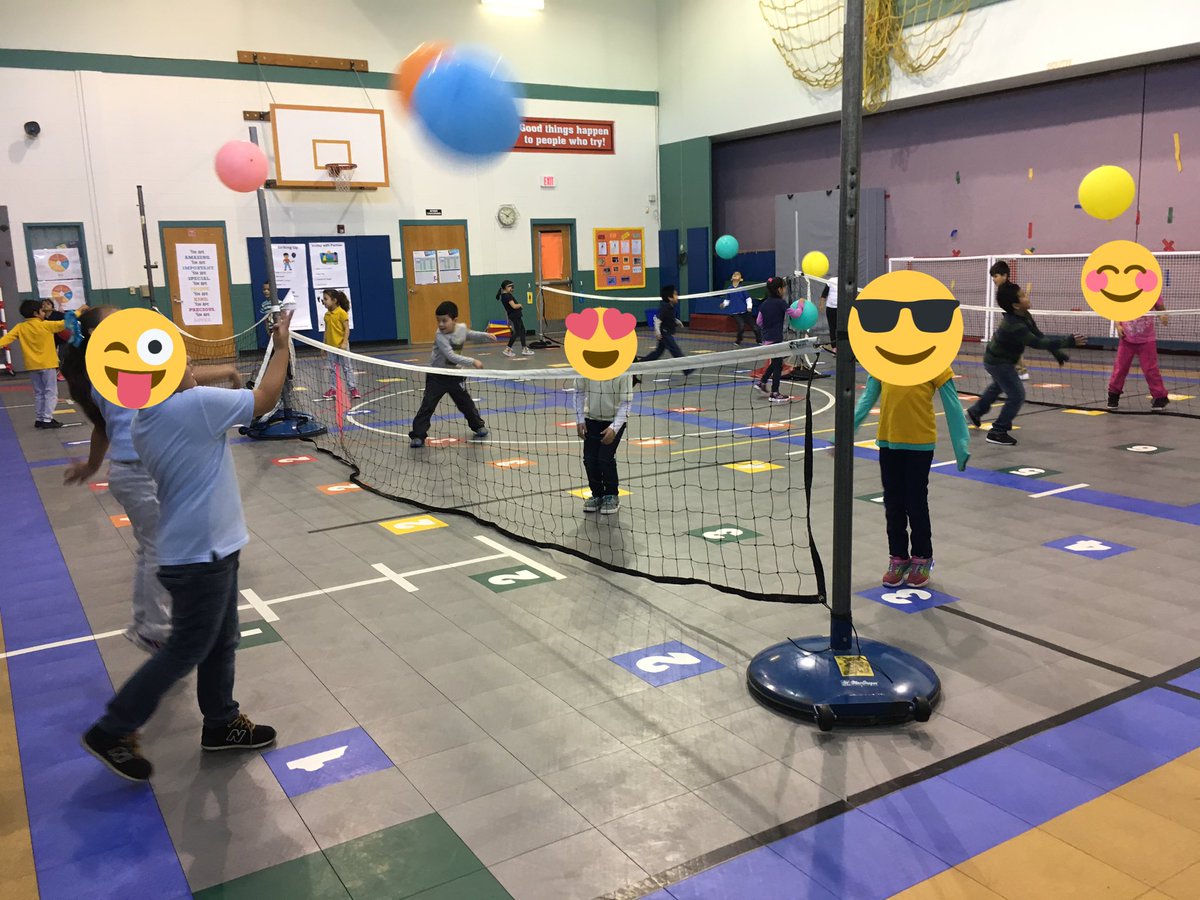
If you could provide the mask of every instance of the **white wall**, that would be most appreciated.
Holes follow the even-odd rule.
[[[1133,6],[1126,0],[1009,0],[970,11],[946,58],[921,78],[894,77],[890,96],[897,101],[931,101],[942,95],[956,96],[981,91],[986,84],[1012,79],[1027,82],[1117,68],[1121,61],[1159,55],[1179,57],[1200,53],[1200,4],[1192,0],[1141,0]],[[658,0],[660,62],[661,139],[663,143],[794,123],[835,113],[840,109],[840,90],[814,91],[794,79],[771,41],[771,32],[759,12],[758,0]]]

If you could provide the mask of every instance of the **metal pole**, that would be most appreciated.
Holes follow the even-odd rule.
[[[142,185],[137,185],[138,206],[143,243],[146,275],[147,279],[149,307],[155,308],[155,289],[153,275],[154,266],[152,262],[147,227],[143,189]]]
[[[263,241],[263,246],[270,297],[271,311],[278,312],[279,305],[273,261],[272,242],[266,200],[265,187],[259,187],[256,193],[260,218],[260,224]],[[257,146],[259,144],[257,130],[253,125],[249,129],[250,140]]]
[[[864,0],[847,0],[844,26],[841,131],[841,176],[839,197],[840,229],[838,264],[839,313],[837,317],[837,352],[835,392],[834,504],[831,616],[831,645],[835,653],[848,652],[852,645],[852,619],[851,604],[854,449],[855,363],[847,333],[847,319],[858,290],[858,203],[861,145],[863,66]]]

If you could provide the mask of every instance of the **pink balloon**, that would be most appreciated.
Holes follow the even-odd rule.
[[[259,147],[249,141],[229,141],[220,148],[215,158],[215,168],[217,176],[224,185],[232,190],[240,192],[252,192],[263,186],[268,176],[268,162],[266,156]]]

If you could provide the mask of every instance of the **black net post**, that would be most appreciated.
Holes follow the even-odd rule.
[[[847,320],[858,289],[858,198],[861,157],[864,15],[864,0],[847,0],[843,33],[843,71],[841,127],[840,234],[837,273],[841,300],[837,320],[837,353],[835,388],[834,504],[831,615],[831,645],[835,653],[850,652],[853,633],[851,603],[854,452],[855,361],[847,333]]]
[[[137,185],[137,192],[140,222],[143,244],[148,293],[148,304],[151,309],[155,309],[155,290],[153,274],[154,267],[151,257],[147,226],[143,189],[142,185]]]

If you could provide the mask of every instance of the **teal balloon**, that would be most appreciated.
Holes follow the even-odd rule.
[[[816,323],[818,316],[816,305],[806,300],[797,300],[790,305],[788,312],[789,324],[792,329],[801,332],[809,331]]]
[[[715,250],[717,255],[721,258],[727,260],[733,259],[738,253],[739,249],[738,241],[731,235],[726,234],[719,237],[715,243]]]

